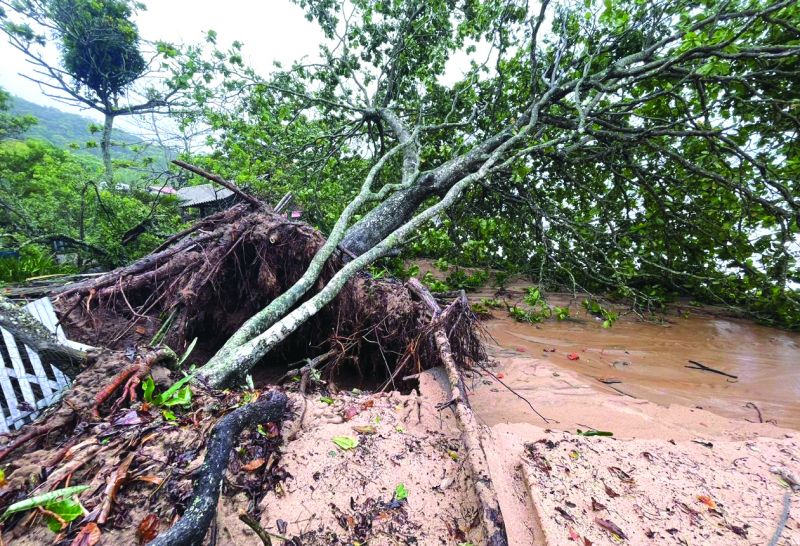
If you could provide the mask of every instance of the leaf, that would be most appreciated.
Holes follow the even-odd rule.
[[[458,461],[459,460],[459,456],[457,452],[453,450],[448,450],[448,454],[450,458],[454,461]]]
[[[242,466],[241,469],[247,472],[253,472],[259,469],[265,464],[265,460],[262,458],[257,458]]]
[[[326,396],[322,396],[320,399],[321,402],[328,405],[332,405],[334,402],[334,400],[330,397]]]
[[[121,416],[113,420],[112,423],[115,426],[132,426],[148,422],[152,419],[145,413],[134,410],[130,410]]]
[[[576,542],[580,540],[580,536],[571,526],[568,530],[569,534],[569,540],[573,541],[577,541]]]
[[[141,546],[155,539],[158,534],[160,524],[158,516],[155,514],[149,514],[138,524],[136,535]]]
[[[63,528],[63,522],[70,522],[84,515],[85,511],[82,505],[72,498],[63,498],[47,504],[44,508],[48,511],[53,513],[61,519],[50,516],[46,516],[46,521],[49,528],[54,532],[60,532]]]
[[[359,445],[359,443],[357,439],[347,436],[339,436],[331,439],[340,449],[344,450],[348,450],[353,449]]]
[[[613,437],[613,432],[597,430],[591,430],[583,431],[578,428],[576,434],[588,437],[593,437],[597,436],[606,437]]]
[[[197,344],[198,338],[194,338],[194,339],[184,353],[178,362],[176,367],[179,368],[185,361],[191,353],[193,350],[196,344]]]
[[[8,516],[14,513],[25,511],[38,506],[43,506],[56,500],[66,497],[70,497],[81,493],[90,487],[86,485],[79,485],[56,490],[26,499],[13,504],[9,506],[0,518],[0,522]]]
[[[633,483],[634,481],[632,477],[628,474],[618,467],[608,467],[609,472],[616,477],[621,481],[627,483]]]
[[[568,353],[567,358],[570,360],[575,361],[580,359],[579,353],[573,352],[569,354]]]
[[[394,498],[399,501],[407,500],[408,496],[408,492],[404,484],[402,482],[396,486],[394,493]]]
[[[152,403],[153,399],[153,395],[155,388],[155,384],[154,380],[152,376],[148,376],[142,384],[143,394],[144,394],[143,398],[146,403]]]
[[[167,398],[165,397],[161,405],[169,407],[176,406],[187,406],[191,404],[192,395],[190,386],[186,386],[174,393],[171,397]]]
[[[172,398],[173,398],[176,393],[189,381],[194,377],[190,374],[181,379],[171,386],[163,393],[154,397],[153,402],[157,405],[168,405],[164,403]]]
[[[592,502],[591,507],[592,511],[598,511],[606,509],[605,505],[599,502],[593,497],[591,499]],[[607,489],[606,487],[607,491],[608,493],[608,487]],[[616,496],[616,494],[613,495]]]
[[[369,425],[364,425],[366,426],[353,426],[352,429],[357,432],[363,434],[375,434],[377,429],[373,426]]]
[[[701,495],[697,497],[699,501],[706,505],[711,509],[716,509],[717,505],[715,501],[710,497],[706,495]]]
[[[6,481],[5,476],[5,470],[2,468],[0,468],[0,486],[1,486],[5,485]]]
[[[608,486],[604,484],[605,488],[605,492],[610,498],[614,498],[619,497],[619,494],[617,493]]]
[[[570,450],[569,457],[574,460],[575,460],[579,459],[581,455],[580,454],[578,451],[574,450],[572,450],[571,452]]]
[[[616,536],[623,540],[627,539],[626,534],[615,524],[612,521],[598,518],[595,518],[595,522],[601,527]]]
[[[176,415],[170,410],[166,409],[162,411],[162,413],[163,418],[167,421],[176,421],[177,419]]]
[[[101,537],[101,532],[96,523],[90,522],[85,525],[71,543],[70,546],[95,546],[99,541]]]
[[[350,406],[344,409],[343,415],[344,421],[348,421],[352,419],[360,413],[361,409],[355,406]]]

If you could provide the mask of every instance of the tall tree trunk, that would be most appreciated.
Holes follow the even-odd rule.
[[[113,169],[110,149],[111,145],[111,138],[114,119],[114,115],[110,110],[106,110],[104,119],[104,123],[101,141],[101,149],[105,175],[105,182],[108,187],[113,187]]]

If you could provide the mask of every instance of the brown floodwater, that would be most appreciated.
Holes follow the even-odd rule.
[[[538,325],[515,322],[500,311],[494,311],[495,318],[482,323],[498,345],[572,371],[590,380],[597,389],[647,400],[665,406],[673,404],[702,408],[720,415],[759,422],[758,412],[749,403],[761,410],[764,421],[775,420],[779,426],[800,429],[800,334],[764,327],[745,320],[696,315],[667,317],[661,324],[641,321],[632,316],[622,317],[612,328],[604,329],[599,321],[573,308],[575,319],[564,321],[550,320]],[[733,379],[719,374],[688,368],[690,359],[737,377]],[[601,383],[599,379],[620,381],[609,385]],[[570,354],[579,358],[571,361]]]

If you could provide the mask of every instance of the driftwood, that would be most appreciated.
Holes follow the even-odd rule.
[[[452,407],[461,432],[461,439],[466,449],[466,460],[473,475],[475,489],[479,504],[480,516],[485,534],[481,543],[491,546],[504,546],[509,545],[502,514],[497,496],[493,486],[486,455],[483,446],[483,440],[487,435],[487,429],[477,422],[469,404],[464,383],[453,356],[447,333],[442,325],[434,326],[433,334],[439,354],[447,374],[451,391],[451,399],[442,407]],[[429,309],[433,316],[432,320],[435,325],[459,300],[443,311],[431,294],[417,279],[412,278],[407,284],[410,290],[416,294]],[[459,298],[465,298],[462,292]]]
[[[180,520],[167,531],[148,544],[151,546],[190,546],[201,543],[216,512],[222,479],[228,465],[230,454],[236,440],[245,427],[257,423],[280,420],[287,408],[288,399],[284,393],[275,391],[263,394],[254,402],[238,408],[221,419],[213,428],[207,446],[205,460],[197,472],[192,498],[187,509]]]

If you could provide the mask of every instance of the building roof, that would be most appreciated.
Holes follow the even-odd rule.
[[[157,194],[176,195],[177,191],[173,188],[169,186],[148,186],[148,192]]]
[[[177,191],[177,195],[180,201],[180,207],[198,206],[203,204],[222,201],[227,199],[233,195],[232,191],[226,188],[215,189],[212,184],[204,184],[200,185],[182,188]]]

